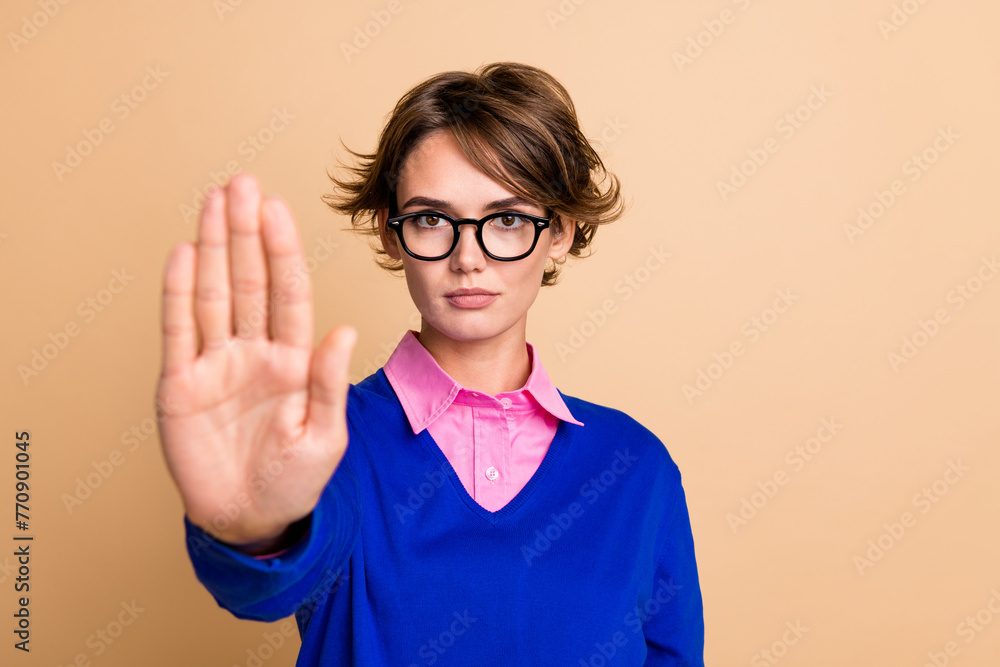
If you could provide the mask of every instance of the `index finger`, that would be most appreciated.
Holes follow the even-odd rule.
[[[261,226],[267,259],[271,290],[270,295],[273,307],[273,329],[275,341],[311,350],[313,346],[313,322],[311,284],[304,266],[300,241],[295,224],[287,204],[278,197],[266,197],[261,206]]]

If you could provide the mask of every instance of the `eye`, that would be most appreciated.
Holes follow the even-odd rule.
[[[527,219],[520,215],[513,213],[504,213],[493,220],[498,221],[501,228],[508,229],[516,229],[528,223]]]
[[[448,224],[444,219],[439,216],[431,214],[421,214],[413,217],[412,222],[420,227],[429,228],[435,228],[448,225]]]

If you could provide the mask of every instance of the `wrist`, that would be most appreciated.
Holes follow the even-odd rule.
[[[245,554],[253,556],[272,553],[286,549],[296,544],[307,531],[310,524],[311,514],[288,525],[275,536],[251,540],[215,538],[231,548]]]

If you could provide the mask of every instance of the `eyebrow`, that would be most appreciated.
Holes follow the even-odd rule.
[[[512,196],[507,198],[493,201],[488,204],[483,208],[486,210],[498,210],[521,206],[539,209],[544,208],[535,203],[518,196]],[[449,202],[442,200],[421,196],[414,196],[405,202],[400,209],[401,210],[414,206],[427,207],[448,210],[452,210]]]

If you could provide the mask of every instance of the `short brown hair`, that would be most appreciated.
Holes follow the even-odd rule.
[[[562,231],[562,220],[576,220],[573,243],[567,254],[580,257],[593,240],[598,226],[618,220],[625,211],[619,178],[605,169],[603,162],[580,129],[576,111],[568,92],[554,77],[539,68],[516,62],[499,62],[481,66],[476,72],[448,71],[428,78],[409,90],[396,105],[380,135],[377,150],[369,155],[344,148],[361,161],[360,166],[348,167],[351,176],[342,180],[327,172],[335,187],[343,191],[342,195],[326,194],[321,199],[336,212],[351,215],[351,223],[357,233],[379,237],[377,209],[388,208],[390,217],[396,213],[396,184],[407,156],[425,135],[440,129],[450,129],[470,161],[514,193],[555,212],[554,224]],[[543,273],[542,287],[555,284],[564,256]],[[402,268],[402,261],[380,257],[379,265],[397,274]],[[378,242],[373,247],[378,255],[388,255]]]

